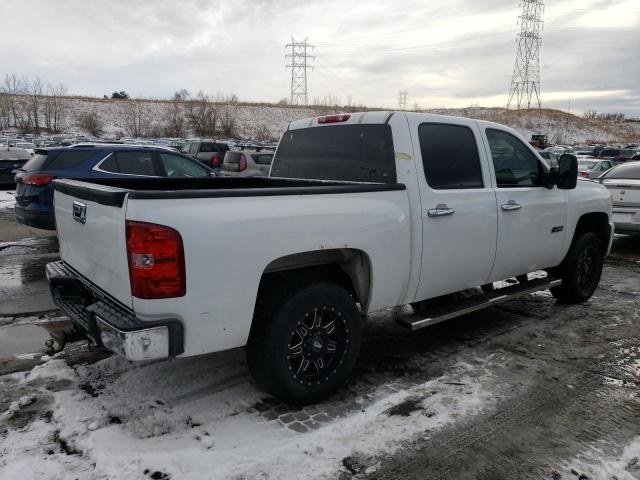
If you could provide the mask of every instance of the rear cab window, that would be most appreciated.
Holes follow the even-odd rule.
[[[271,177],[302,179],[395,184],[397,180],[391,126],[384,124],[364,124],[362,125],[338,125],[315,127],[286,131],[283,135],[274,158],[271,170]]]

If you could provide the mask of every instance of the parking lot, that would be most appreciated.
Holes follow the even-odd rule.
[[[5,238],[0,238],[0,436],[0,477],[5,478],[437,478],[579,478],[628,479],[640,477],[640,397],[640,337],[637,325],[640,300],[640,240],[632,237],[617,236],[596,295],[586,304],[563,306],[546,291],[412,333],[394,324],[393,310],[373,315],[366,324],[362,355],[352,380],[329,399],[311,407],[291,408],[265,395],[252,383],[242,349],[205,356],[134,364],[79,342],[67,346],[63,352],[44,351],[49,331],[60,329],[66,322],[51,302],[44,273],[45,264],[58,258],[56,238],[13,223],[10,192],[0,192],[0,230]]]

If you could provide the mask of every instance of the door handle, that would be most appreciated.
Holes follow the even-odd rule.
[[[429,217],[433,217],[448,216],[452,215],[456,212],[453,208],[449,208],[446,204],[438,204],[435,209],[429,209],[427,212]]]
[[[513,200],[509,200],[508,203],[501,205],[502,210],[507,211],[512,211],[521,209],[522,207],[521,205],[517,203]]]

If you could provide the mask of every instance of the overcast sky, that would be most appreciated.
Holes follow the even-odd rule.
[[[210,93],[236,94],[243,101],[276,101],[289,96],[290,72],[285,69],[285,45],[292,36],[315,45],[315,69],[309,72],[309,99],[335,95],[342,101],[396,109],[398,90],[407,90],[409,107],[416,103],[422,108],[505,105],[515,57],[519,9],[518,0],[449,0],[443,3],[420,0],[313,1],[271,0],[0,0],[3,42],[0,51],[0,72],[37,76],[50,83],[64,83],[72,94],[101,96],[122,89],[135,96],[166,98],[179,88]],[[640,4],[639,0],[546,1],[544,36],[540,53],[542,106],[566,110],[571,99],[572,110],[616,111],[640,117]]]

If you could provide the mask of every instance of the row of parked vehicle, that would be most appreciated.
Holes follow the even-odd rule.
[[[197,178],[219,176],[255,177],[268,175],[273,153],[269,150],[231,150],[228,144],[206,141],[185,143],[179,152],[177,148],[145,145],[90,143],[80,143],[66,147],[36,148],[33,157],[19,149],[8,148],[0,153],[0,183],[16,183],[16,200],[15,215],[19,222],[37,228],[54,230],[55,226],[52,181],[57,178],[82,179],[87,180],[113,178],[167,177],[174,178]]]

